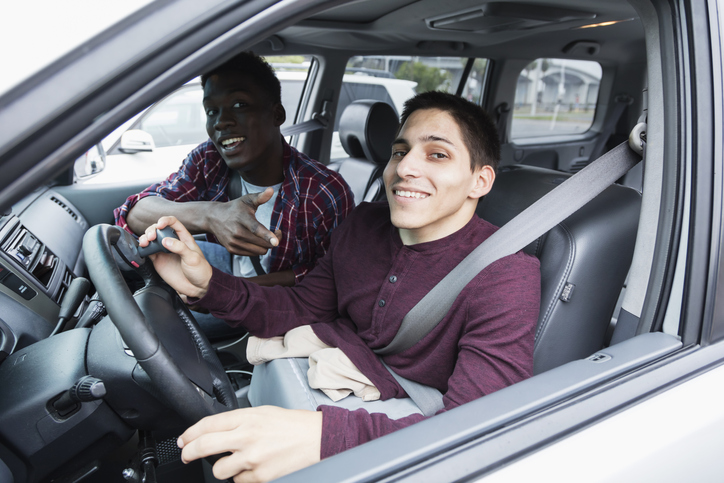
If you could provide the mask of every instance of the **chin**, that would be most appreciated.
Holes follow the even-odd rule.
[[[396,228],[401,229],[411,230],[419,228],[424,226],[424,222],[416,219],[417,217],[413,215],[408,214],[398,213],[391,212],[391,222]]]

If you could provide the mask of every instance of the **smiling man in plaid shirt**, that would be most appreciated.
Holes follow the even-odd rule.
[[[287,116],[281,102],[281,86],[272,69],[264,60],[252,53],[244,52],[202,77],[207,131],[210,139],[197,147],[188,155],[179,170],[166,179],[129,198],[114,213],[116,224],[139,236],[163,215],[174,215],[193,233],[205,233],[209,242],[202,247],[208,259],[221,270],[250,279],[260,285],[295,285],[328,250],[331,232],[354,207],[353,194],[341,176],[287,144],[279,131]],[[227,332],[217,324],[213,330],[203,320],[198,320],[205,330]]]

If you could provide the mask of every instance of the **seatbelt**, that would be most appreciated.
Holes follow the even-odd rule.
[[[507,136],[508,117],[510,112],[510,107],[507,102],[503,102],[496,107],[495,110],[497,120],[496,121],[496,125],[499,137],[500,142],[501,144],[506,142]]]
[[[326,124],[317,119],[312,119],[285,128],[281,130],[281,134],[286,137],[308,132],[324,129],[326,126]]]
[[[625,141],[565,181],[534,203],[507,223],[477,247],[431,290],[404,318],[399,331],[388,346],[374,351],[380,356],[397,354],[410,348],[432,331],[445,316],[457,297],[467,284],[486,267],[499,259],[517,252],[567,218],[607,188],[641,160],[640,156]],[[410,386],[410,389],[400,382],[401,377],[390,370],[392,374],[427,417],[443,408],[442,395],[437,389],[415,383],[419,387]],[[427,402],[434,398],[437,404],[432,406]],[[418,403],[418,399],[425,405],[425,410]]]
[[[312,113],[312,119],[283,128],[281,131],[282,136],[293,136],[299,134],[325,129],[328,125],[331,117],[328,111],[330,105],[330,101],[324,101],[322,111],[321,113]]]
[[[633,98],[626,94],[619,94],[615,99],[616,103],[613,110],[607,118],[591,153],[589,157],[590,160],[595,160],[601,156],[610,137],[614,133],[615,128],[625,109],[625,108],[633,103]]]

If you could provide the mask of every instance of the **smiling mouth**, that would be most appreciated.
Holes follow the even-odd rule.
[[[411,191],[397,190],[393,190],[393,193],[398,196],[406,198],[423,199],[427,198],[429,195],[425,193]]]
[[[228,151],[233,150],[246,140],[246,137],[237,137],[226,139],[220,142],[223,150]]]

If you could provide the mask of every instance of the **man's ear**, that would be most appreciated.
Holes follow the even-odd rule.
[[[286,111],[281,103],[277,103],[273,105],[274,126],[278,127],[285,123],[286,117]]]
[[[478,199],[489,193],[492,188],[495,178],[495,171],[490,165],[486,165],[481,168],[476,169],[474,173],[475,180],[475,184],[469,195],[469,198]]]

